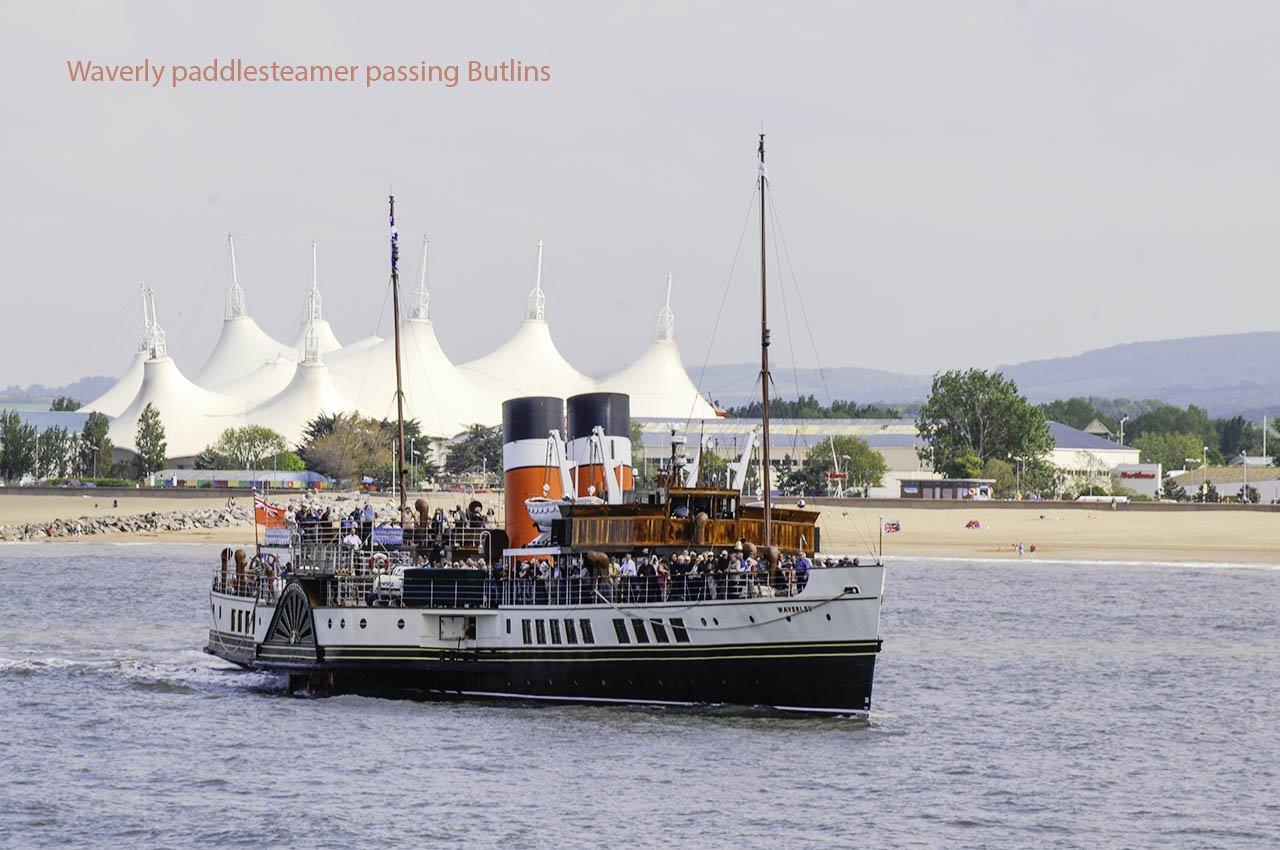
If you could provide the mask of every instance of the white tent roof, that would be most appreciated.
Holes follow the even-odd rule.
[[[134,450],[138,420],[147,404],[153,404],[165,429],[168,457],[183,457],[195,455],[219,437],[224,429],[244,425],[243,412],[246,406],[243,401],[206,390],[196,385],[183,376],[172,359],[166,355],[145,361],[143,379],[138,393],[126,409],[110,424],[108,435],[115,446]]]
[[[308,328],[314,324],[322,354],[338,350],[342,347],[322,313],[322,299],[318,287],[317,264],[317,244],[312,242],[312,255],[311,278],[306,300],[306,312],[293,342],[293,347],[302,357]]]
[[[410,319],[401,324],[402,371],[406,403],[405,417],[418,419],[424,433],[433,436],[454,436],[473,423],[496,425],[501,419],[500,401],[495,395],[476,385],[450,361],[439,345],[432,322],[426,319]],[[395,360],[394,339],[387,339],[364,351],[339,351],[327,358],[335,383],[354,403],[358,411],[367,416],[385,418],[395,416]]]
[[[209,388],[223,386],[246,376],[256,370],[269,360],[279,355],[297,356],[291,347],[277,341],[260,328],[252,317],[245,314],[225,319],[219,338],[211,355],[195,379],[196,384]]]
[[[228,236],[231,264],[232,282],[228,291],[226,315],[219,338],[211,355],[195,378],[195,383],[210,389],[224,385],[249,375],[270,359],[281,354],[296,354],[290,347],[277,341],[260,328],[247,311],[244,290],[239,286],[233,237]]]
[[[376,334],[372,334],[347,344],[339,350],[344,354],[354,353],[358,351],[364,351],[374,346],[383,341],[382,337]],[[305,327],[303,335],[305,336]]]
[[[165,353],[165,335],[155,318],[153,289],[143,282],[139,287],[142,306],[142,320],[138,345],[131,363],[122,377],[110,388],[96,399],[81,407],[85,412],[99,412],[112,417],[118,416],[133,400],[142,384],[145,362],[155,351],[161,354]]]
[[[548,395],[565,397],[594,389],[594,382],[570,365],[559,352],[553,340],[545,317],[546,299],[541,286],[543,243],[538,241],[534,288],[528,297],[524,320],[514,335],[492,353],[460,366],[462,370],[500,399],[532,395]]]
[[[211,388],[214,392],[242,400],[250,404],[261,402],[273,397],[287,387],[294,376],[298,365],[297,356],[281,354],[273,357],[248,374],[236,380]]]
[[[329,323],[326,319],[318,318],[315,324],[322,352],[328,354],[344,348],[332,330]],[[293,341],[292,348],[300,354],[304,347],[307,330],[307,321],[304,319]]]
[[[630,411],[633,418],[710,419],[717,416],[715,408],[700,394],[684,368],[674,337],[674,315],[670,307],[671,279],[668,275],[665,304],[659,313],[652,342],[640,357],[629,366],[602,382],[602,390],[625,393],[630,396]]]
[[[338,388],[324,363],[305,362],[298,365],[293,379],[282,392],[251,410],[247,417],[250,423],[267,427],[280,433],[295,446],[299,443],[308,422],[321,413],[333,414],[353,410],[354,406],[350,398]]]
[[[581,373],[565,360],[556,347],[546,321],[541,319],[527,319],[520,324],[515,334],[500,347],[486,356],[462,365],[459,369],[500,398],[534,395],[549,395],[563,397],[594,390],[594,381]]]
[[[126,372],[115,384],[94,400],[84,405],[80,409],[87,412],[99,412],[112,417],[118,416],[129,404],[137,394],[142,382],[144,370],[144,364],[148,357],[147,350],[141,350],[136,352]]]

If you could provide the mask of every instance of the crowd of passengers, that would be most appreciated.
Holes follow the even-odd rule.
[[[649,602],[739,598],[747,596],[795,595],[804,589],[815,563],[805,554],[783,556],[775,569],[740,546],[734,550],[684,551],[671,556],[643,553],[613,558],[594,575],[585,563],[569,566],[549,558],[519,562],[509,570],[501,563],[487,564],[483,558],[461,561],[428,563],[419,558],[419,565],[447,569],[474,570],[473,576],[502,584],[508,602],[543,604],[576,604],[594,601],[598,594],[612,601]],[[823,558],[821,566],[858,566],[858,558]]]
[[[405,541],[423,544],[440,538],[446,529],[482,529],[495,527],[495,513],[492,507],[486,510],[479,502],[473,502],[467,510],[458,505],[448,511],[439,506],[430,518],[424,522],[413,508],[406,507],[399,522],[395,521],[396,510],[379,511],[368,501],[348,512],[335,511],[331,506],[303,505],[295,510],[291,508],[285,513],[287,522],[296,527],[300,540],[304,543],[338,543],[354,549],[370,548],[375,528],[386,525],[403,528]]]

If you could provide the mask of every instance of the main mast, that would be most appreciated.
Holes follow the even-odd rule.
[[[398,237],[394,216],[395,206],[394,195],[389,195],[390,222],[391,266],[394,336],[396,383],[397,422],[398,437],[396,447],[396,464],[400,510],[399,521],[403,523],[407,505],[406,472],[404,457],[404,396],[402,387],[399,292],[398,285]]]
[[[767,174],[764,157],[764,132],[759,135],[758,154],[759,158],[760,228],[761,331],[761,369],[760,373],[762,394],[762,454],[763,536],[763,545],[766,551],[771,544],[771,524],[769,406],[769,386],[770,378],[768,354],[770,339],[767,318],[766,233],[766,197]]]

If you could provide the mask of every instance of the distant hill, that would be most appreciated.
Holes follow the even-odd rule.
[[[1089,395],[1132,398],[1157,398],[1180,407],[1191,403],[1206,408],[1213,416],[1280,409],[1280,332],[1208,336],[1125,344],[1093,350],[1075,356],[1033,361],[1000,367],[1034,402]]]
[[[41,384],[32,384],[24,388],[13,384],[0,391],[0,403],[6,402],[32,404],[47,403],[60,396],[65,396],[86,403],[96,398],[112,386],[117,379],[104,376],[94,376],[83,378],[64,386],[47,387]]]
[[[823,403],[829,399],[853,400],[863,404],[882,402],[891,404],[918,403],[927,398],[931,384],[931,376],[913,375],[853,367],[828,368],[823,374],[813,368],[803,368],[793,371],[788,365],[771,366],[774,393],[783,398],[794,399],[799,395],[811,394]],[[707,365],[701,386],[708,388],[713,399],[721,405],[740,405],[760,397],[756,381],[759,370],[759,364]],[[690,376],[696,381],[700,370],[700,366],[689,368]]]
[[[1280,332],[1261,332],[1123,344],[1085,352],[1079,355],[998,366],[998,370],[1014,380],[1032,401],[1043,402],[1079,396],[1160,400],[1180,406],[1195,404],[1207,409],[1212,416],[1280,414]],[[926,399],[932,379],[928,376],[844,367],[825,370],[831,398],[867,403],[912,404]],[[754,382],[758,364],[710,365],[701,386],[711,389],[712,397],[723,404],[738,404],[759,394]],[[817,369],[798,369],[795,376],[787,365],[773,367],[775,391],[784,398],[795,398],[797,374],[801,394],[813,394],[822,402],[828,398]],[[698,366],[689,370],[696,381]]]

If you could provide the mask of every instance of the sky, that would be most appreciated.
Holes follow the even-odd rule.
[[[225,236],[233,232],[249,311],[276,338],[292,340],[302,318],[314,239],[326,316],[343,342],[390,328],[385,208],[389,187],[397,195],[405,280],[417,281],[423,234],[430,235],[431,314],[446,353],[458,363],[495,349],[518,326],[532,282],[537,239],[545,240],[543,285],[555,340],[569,361],[597,376],[626,365],[648,342],[668,272],[673,274],[677,338],[687,364],[737,363],[757,358],[759,247],[752,203],[757,132],[764,126],[775,219],[768,242],[774,362],[914,372],[1060,356],[1126,341],[1276,329],[1280,256],[1280,118],[1274,109],[1280,74],[1280,5],[1243,3],[533,3],[54,3],[7,0],[0,44],[5,120],[0,143],[0,277],[6,309],[0,344],[0,386],[123,372],[138,341],[138,281],[151,283],[171,354],[191,376],[215,344],[230,278]],[[206,65],[215,58],[261,63],[400,64],[520,61],[550,68],[550,82],[499,85],[143,84],[70,82],[66,61]]]

